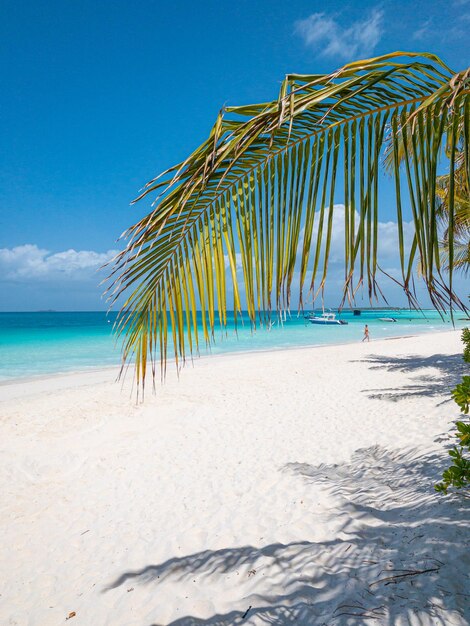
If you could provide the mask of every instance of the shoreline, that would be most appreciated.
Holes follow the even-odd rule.
[[[354,345],[362,343],[361,340],[336,343],[286,346],[263,349],[245,350],[234,350],[229,352],[213,354],[209,353],[202,355],[193,355],[193,357],[187,357],[185,364],[181,366],[180,372],[197,363],[220,358],[230,358],[234,356],[239,356],[287,352],[287,353],[298,350],[307,350]],[[62,379],[68,377],[106,374],[114,372],[118,375],[122,365],[117,364],[108,366],[90,366],[85,369],[52,372],[0,380],[0,402],[2,401],[1,394],[2,388],[17,385],[49,381],[53,379]],[[461,332],[462,329],[446,328],[406,335],[399,335],[374,339],[370,343],[377,344],[384,341],[388,341],[457,332]],[[174,368],[175,359],[170,357],[167,361],[168,369]],[[132,362],[128,369],[133,369]],[[126,379],[127,374],[122,378]],[[120,379],[115,380],[119,383]]]

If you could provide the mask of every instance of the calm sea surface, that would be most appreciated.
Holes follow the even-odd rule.
[[[0,381],[67,371],[75,371],[120,364],[120,346],[112,332],[115,314],[107,315],[102,312],[37,312],[33,313],[0,313]],[[311,325],[303,317],[291,316],[282,325],[276,324],[270,330],[262,329],[252,332],[248,323],[243,326],[238,325],[238,338],[231,324],[227,333],[216,333],[216,342],[209,350],[204,349],[201,354],[213,354],[344,343],[361,341],[364,323],[369,324],[371,340],[380,338],[431,332],[453,328],[448,317],[443,322],[435,311],[426,311],[422,314],[405,310],[369,311],[362,310],[361,316],[355,317],[352,312],[343,312],[340,318],[348,321],[348,325],[338,326],[325,326]],[[455,322],[457,329],[469,325],[468,321],[458,320],[462,315],[457,313]],[[396,323],[381,322],[378,317],[393,317],[397,319]]]

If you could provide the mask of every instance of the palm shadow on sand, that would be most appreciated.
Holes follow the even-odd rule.
[[[379,355],[371,355],[367,358],[356,362],[364,362],[370,364],[369,369],[374,370],[383,369],[389,372],[402,372],[410,374],[410,383],[399,387],[376,389],[368,389],[363,391],[372,399],[383,399],[391,401],[397,401],[409,398],[449,396],[443,403],[450,401],[450,392],[461,380],[462,376],[468,372],[468,365],[463,361],[462,353],[452,355],[444,354],[435,354],[427,357],[415,356],[396,357]]]
[[[419,456],[415,450],[390,450],[374,446],[355,451],[349,462],[337,465],[312,465],[304,463],[290,463],[280,469],[310,484],[312,489],[326,489],[334,504],[329,512],[332,521],[341,516],[341,529],[330,541],[320,542],[305,541],[286,544],[275,543],[261,547],[250,546],[195,553],[124,573],[106,587],[105,592],[138,584],[155,586],[155,602],[158,607],[158,585],[166,582],[187,583],[189,594],[195,581],[217,608],[217,597],[211,596],[211,585],[232,576],[234,586],[240,593],[232,602],[233,610],[203,618],[187,615],[165,626],[224,626],[244,624],[292,624],[309,626],[379,624],[390,626],[466,625],[470,622],[469,500],[460,496],[438,497],[433,490],[433,483],[438,480],[446,461],[445,457],[431,454]],[[311,523],[315,524],[316,512],[310,511]]]

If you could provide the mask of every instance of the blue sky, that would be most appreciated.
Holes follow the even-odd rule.
[[[275,0],[141,2],[75,0],[42,2],[3,0],[0,11],[0,146],[0,310],[68,309],[83,310],[105,308],[95,271],[117,248],[116,240],[123,230],[149,210],[148,202],[129,208],[129,202],[148,179],[185,156],[206,137],[221,106],[269,100],[277,96],[280,81],[287,72],[311,73],[332,71],[349,60],[399,49],[434,51],[456,71],[470,65],[468,34],[470,23],[470,0],[354,2],[279,1]],[[384,222],[394,218],[385,211]]]

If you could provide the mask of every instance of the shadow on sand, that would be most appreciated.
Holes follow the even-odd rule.
[[[275,543],[261,547],[250,546],[195,553],[124,573],[103,591],[123,589],[128,585],[155,585],[155,607],[161,584],[186,584],[190,595],[194,580],[217,610],[218,600],[216,588],[223,582],[231,595],[230,610],[203,618],[187,615],[164,626],[229,626],[242,624],[316,626],[379,624],[390,626],[463,626],[470,622],[470,565],[469,500],[459,496],[442,497],[434,493],[433,484],[439,477],[446,459],[432,454],[419,456],[414,450],[389,450],[376,446],[356,451],[348,463],[314,466],[304,463],[289,463],[281,469],[318,490],[327,490],[331,508],[325,513],[336,529],[340,518],[340,530],[333,533],[330,541],[318,542],[304,541],[286,544]],[[313,526],[318,522],[318,512],[306,510]]]
[[[396,401],[412,397],[436,397],[448,394],[461,380],[462,375],[468,372],[468,365],[463,361],[462,353],[452,355],[436,354],[427,357],[413,356],[400,357],[378,356],[372,355],[368,358],[360,361],[370,364],[370,370],[383,369],[392,372],[396,371],[412,374],[419,372],[419,375],[412,376],[410,384],[395,388],[369,389],[364,391],[371,399],[381,399]],[[450,402],[450,397],[443,402]]]

